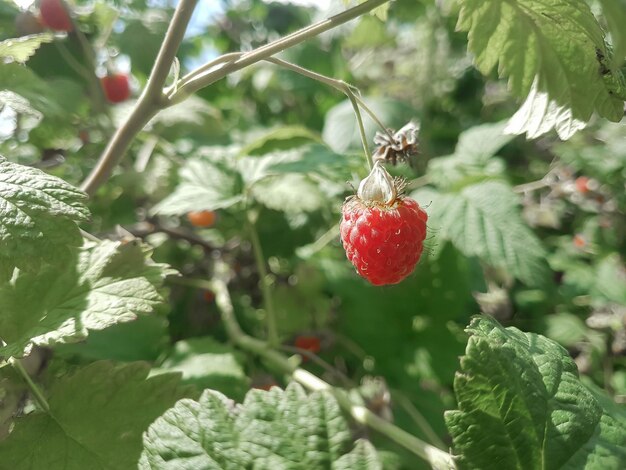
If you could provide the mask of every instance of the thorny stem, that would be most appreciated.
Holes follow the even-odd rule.
[[[177,6],[146,86],[135,106],[123,125],[116,131],[100,158],[99,162],[81,186],[82,190],[91,195],[107,180],[113,169],[125,154],[134,138],[160,109],[164,107],[165,97],[162,90],[179,47],[198,0],[181,0]]]
[[[271,281],[267,269],[265,259],[255,223],[251,219],[249,215],[247,223],[255,261],[260,279],[260,284],[266,316],[268,340],[271,347],[278,347],[278,338],[276,312],[274,307],[273,298],[271,290]]]
[[[343,410],[350,414],[354,420],[379,432],[428,462],[435,469],[456,469],[454,457],[446,452],[427,443],[379,417],[363,406],[353,404],[346,392],[333,387],[318,377],[303,369],[298,368],[295,364],[263,342],[247,335],[242,331],[235,317],[232,303],[226,282],[228,274],[228,267],[221,261],[216,266],[216,276],[211,282],[223,323],[230,338],[237,346],[264,359],[271,365],[286,374],[291,375],[293,379],[312,391],[323,390],[332,394]]]

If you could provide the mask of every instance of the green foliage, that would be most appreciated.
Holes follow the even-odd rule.
[[[606,122],[623,114],[624,1],[542,0],[396,1],[279,54],[283,60],[356,86],[382,125],[361,110],[369,148],[379,127],[398,129],[411,120],[419,125],[418,144],[407,163],[385,164],[393,175],[407,179],[407,188],[430,215],[425,251],[413,274],[397,286],[374,287],[357,277],[337,237],[341,204],[368,171],[352,106],[338,90],[272,63],[260,62],[233,73],[170,107],[163,100],[136,108],[177,2],[129,0],[67,1],[78,32],[26,36],[24,18],[37,19],[38,1],[24,11],[12,2],[0,2],[0,153],[8,158],[0,161],[0,468],[136,468],[141,458],[143,468],[309,468],[419,470],[430,464],[415,457],[417,438],[447,450],[451,432],[461,466],[481,468],[624,468],[624,398],[626,394],[626,267],[626,237],[624,181],[626,125]],[[222,53],[251,50],[363,1],[332,2],[327,12],[286,2],[235,0],[227,2],[199,2],[164,85],[168,93],[181,89],[180,78]],[[296,376],[319,390],[316,375],[387,422],[387,431],[377,432],[359,407],[344,416],[330,393],[306,395],[298,385],[266,392],[253,389],[285,384],[295,363],[304,370]],[[131,139],[109,179],[86,201],[79,187],[116,134]],[[98,77],[115,71],[129,74],[132,96],[126,103],[109,103]],[[463,329],[478,310],[523,331],[504,329],[486,317],[471,323],[469,345],[453,390],[458,361],[468,341]],[[211,228],[197,228],[183,215],[200,209],[217,212]],[[275,310],[278,344],[267,345],[270,311]],[[308,337],[319,351],[305,355],[295,347]],[[136,121],[149,107],[164,105],[147,123]],[[530,141],[554,128],[564,143],[550,137]],[[251,243],[251,223],[263,249]],[[232,301],[232,312],[222,289],[222,278]],[[564,352],[539,332],[567,348]]]
[[[622,444],[626,438],[626,420],[603,409],[601,402],[580,382],[576,366],[562,347],[540,335],[522,332],[515,328],[504,328],[488,317],[474,318],[467,331],[470,335],[465,355],[461,360],[461,370],[455,378],[455,389],[459,410],[446,412],[446,420],[463,468],[493,468],[494,464],[501,468],[529,469],[542,468],[593,469],[622,468],[626,463],[626,452]]]
[[[231,347],[218,342],[210,337],[204,338],[194,338],[176,342],[170,352],[157,369],[153,369],[153,374],[176,372],[182,373],[182,383],[193,385],[200,389],[210,389],[218,391],[234,399],[242,399],[249,387],[249,381],[242,366],[242,356]]]
[[[521,218],[518,207],[519,201],[507,183],[495,181],[487,181],[463,187],[459,192],[443,193],[425,189],[414,193],[413,197],[424,203],[432,202],[428,211],[434,215],[429,219],[429,226],[439,238],[449,240],[463,253],[468,256],[477,256],[493,266],[504,267],[515,277],[530,285],[543,285],[547,279],[548,269],[545,260],[545,250],[535,235],[528,228]]]
[[[46,468],[52,470],[68,470],[92,468],[135,468],[141,452],[141,434],[152,422],[179,399],[191,393],[180,387],[177,375],[165,375],[147,379],[149,365],[142,363],[118,365],[103,361],[90,364],[55,381],[48,392],[50,413],[32,413],[18,420],[13,431],[8,438],[0,443],[0,462],[16,470],[38,468]]]
[[[0,304],[3,314],[0,318],[0,334],[7,346],[0,348],[1,355],[20,356],[29,352],[32,344],[52,346],[57,343],[74,342],[84,339],[90,330],[100,330],[119,322],[132,321],[139,315],[151,313],[155,307],[164,301],[158,289],[162,286],[164,277],[173,272],[166,265],[155,263],[148,259],[149,249],[138,242],[122,243],[106,241],[98,244],[88,243],[77,253],[76,259],[61,267],[56,265],[45,268],[37,273],[19,272],[10,282],[0,287]],[[35,296],[31,295],[32,290],[39,293]]]
[[[40,34],[35,34],[17,38],[0,41],[0,61],[9,60],[22,63],[27,61],[37,50],[43,43],[48,43],[53,41],[54,37],[52,33],[48,32]]]
[[[263,468],[318,469],[375,469],[381,467],[374,450],[365,443],[360,443],[349,453],[350,432],[334,398],[326,392],[315,392],[307,396],[302,387],[296,384],[290,384],[285,391],[275,387],[268,392],[257,390],[250,391],[241,406],[236,406],[220,393],[208,390],[204,392],[198,401],[182,400],[150,426],[144,437],[144,450],[140,462],[140,469],[154,469],[175,466],[182,469],[209,468],[222,469]]]
[[[468,32],[469,49],[475,56],[476,66],[487,75],[498,65],[499,75],[508,77],[509,88],[519,97],[547,92],[547,98],[543,98],[543,108],[549,106],[546,115],[548,119],[559,118],[551,122],[565,139],[571,135],[572,120],[588,123],[593,111],[611,120],[618,121],[623,115],[623,96],[625,92],[621,71],[612,65],[602,66],[599,58],[609,56],[601,28],[584,0],[551,0],[547,2],[532,0],[463,0],[457,27]],[[533,117],[533,123],[527,126],[538,127],[544,117],[542,113]],[[617,84],[607,86],[606,76],[610,77]]]
[[[15,164],[0,157],[0,252],[0,280],[7,281],[15,267],[28,271],[38,269],[42,260],[53,262],[65,259],[71,254],[68,248],[80,245],[81,236],[76,222],[86,220],[90,214],[84,204],[85,196],[82,192],[60,179],[46,174],[40,170]]]

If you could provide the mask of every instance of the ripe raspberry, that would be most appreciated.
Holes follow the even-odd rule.
[[[411,274],[421,255],[426,234],[427,215],[413,199],[397,195],[398,190],[395,182],[380,163],[376,163],[370,175],[361,182],[357,196],[349,198],[342,207],[341,238],[348,258],[355,267],[358,273],[374,285],[396,284]]]
[[[215,212],[208,210],[203,210],[205,211],[189,212],[187,215],[189,222],[196,227],[207,228],[213,226],[216,220],[217,216]]]
[[[295,346],[298,348],[310,351],[314,353],[318,353],[321,348],[321,343],[320,338],[316,336],[311,336],[301,335],[297,336],[294,342]]]
[[[584,176],[580,176],[575,180],[575,184],[576,188],[581,194],[585,194],[589,192],[590,191],[589,182],[590,182],[589,178]]]
[[[130,88],[129,77],[125,74],[118,73],[116,74],[112,74],[101,78],[101,83],[107,100],[112,103],[119,103],[127,100],[130,96]]]
[[[41,0],[39,7],[40,7],[40,20],[43,25],[48,28],[57,31],[62,31],[69,32],[73,30],[73,26],[67,10],[62,0]]]

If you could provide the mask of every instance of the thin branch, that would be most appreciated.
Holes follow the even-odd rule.
[[[117,165],[128,149],[133,139],[162,107],[164,99],[163,88],[173,62],[193,12],[198,0],[180,0],[172,19],[144,91],[138,100],[133,110],[127,118],[125,123],[117,130],[101,156],[97,165],[83,183],[80,188],[91,196],[107,180],[113,169]]]
[[[320,34],[356,18],[389,1],[390,0],[370,0],[336,15],[293,33],[254,50],[243,54],[237,59],[217,69],[192,79],[181,85],[175,93],[170,96],[170,104],[178,103],[197,91],[217,81],[234,72],[260,61],[271,57],[284,50],[299,44]]]
[[[228,275],[228,267],[222,262],[217,262],[216,267],[216,275],[211,282],[223,323],[230,338],[237,346],[251,353],[258,355],[274,367],[286,374],[290,375],[298,382],[310,390],[325,390],[333,395],[341,407],[357,421],[379,432],[385,436],[428,462],[435,469],[455,469],[456,465],[453,456],[425,442],[379,417],[363,406],[353,404],[345,391],[333,387],[321,379],[305,370],[298,368],[296,364],[273,349],[266,343],[246,335],[241,329],[235,317],[232,303],[226,282]]]

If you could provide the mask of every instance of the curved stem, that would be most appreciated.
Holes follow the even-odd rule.
[[[166,80],[190,19],[198,0],[180,0],[172,19],[150,75],[146,87],[136,103],[135,107],[124,123],[115,133],[101,156],[97,165],[83,183],[80,188],[89,195],[93,195],[100,185],[104,183],[126,152],[135,137],[158,111],[164,106],[164,100],[163,87]]]
[[[338,80],[322,75],[286,61],[272,57],[265,59],[265,60],[288,69],[305,76],[330,86],[346,94],[352,105],[354,110],[364,151],[370,170],[373,166],[373,161],[371,153],[368,146],[362,118],[359,107],[359,103],[365,108],[370,116],[374,116],[374,120],[385,132],[389,132],[382,124],[374,114],[352,90],[354,87],[343,81]]]
[[[256,264],[260,279],[260,283],[264,306],[266,314],[268,341],[271,347],[275,347],[279,345],[278,337],[276,317],[271,289],[271,284],[266,265],[266,261],[262,249],[255,223],[248,217],[248,229]]]
[[[356,116],[357,122],[358,127],[364,151],[368,164],[370,171],[373,167],[373,159],[367,143],[367,136],[366,136],[362,118],[356,98],[352,95],[347,95],[351,103]]]
[[[354,420],[375,430],[428,462],[435,469],[443,469],[454,470],[456,466],[453,456],[425,442],[379,417],[363,406],[353,404],[345,391],[333,387],[321,379],[305,370],[299,368],[280,353],[270,348],[268,344],[246,335],[241,329],[235,317],[232,303],[225,279],[228,275],[228,267],[222,262],[216,263],[216,275],[212,282],[213,290],[216,295],[216,303],[220,312],[222,321],[231,340],[239,347],[262,358],[272,366],[286,374],[290,375],[298,382],[310,390],[323,390],[332,394],[343,410],[350,414]]]

